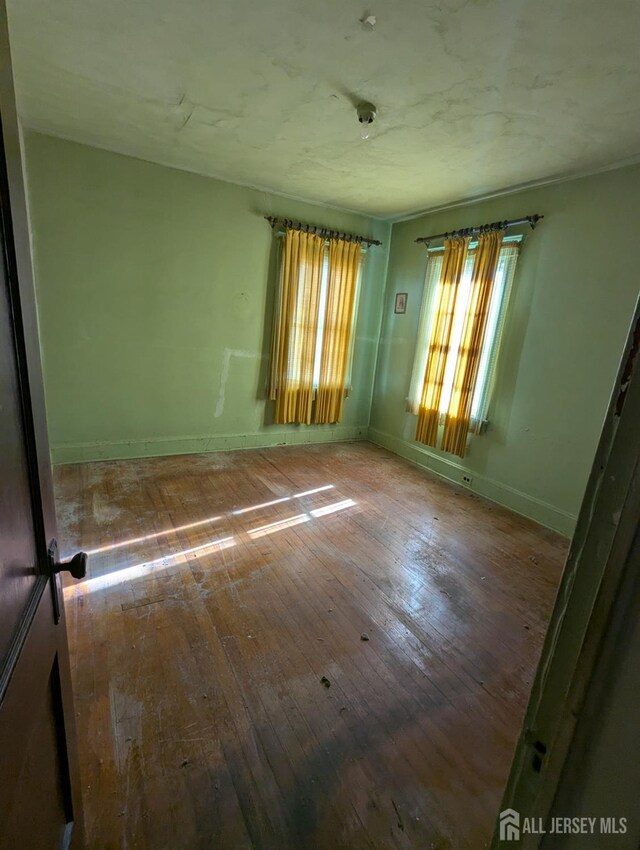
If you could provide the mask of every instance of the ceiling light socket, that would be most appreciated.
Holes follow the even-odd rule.
[[[362,102],[357,105],[356,110],[358,119],[361,125],[361,135],[363,139],[367,139],[369,136],[369,129],[376,117],[377,111],[376,107],[371,102]]]

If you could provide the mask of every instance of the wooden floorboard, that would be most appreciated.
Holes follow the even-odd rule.
[[[81,548],[90,553],[88,579],[65,587],[88,842],[90,848],[311,850],[372,848],[478,850],[488,845],[566,553],[568,541],[530,521],[437,478],[372,445],[359,443],[269,449],[62,466],[55,473],[60,539],[67,555]]]

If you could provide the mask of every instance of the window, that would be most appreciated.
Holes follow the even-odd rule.
[[[315,353],[313,373],[313,389],[317,391],[320,381],[323,346],[348,324],[349,349],[344,384],[344,390],[348,393],[351,387],[351,376],[352,358],[355,339],[355,327],[360,287],[361,266],[356,283],[355,302],[350,323],[348,317],[338,315],[334,304],[328,310],[329,268],[329,251],[327,246],[324,252],[320,282],[317,327],[315,333]],[[302,332],[304,311],[304,283],[305,269],[301,267],[298,297],[294,320],[294,337],[298,346],[302,344],[304,336]],[[299,379],[298,371],[300,360],[299,354],[294,353],[289,362],[289,371],[292,378]]]
[[[522,236],[511,236],[503,239],[493,285],[485,333],[471,409],[472,429],[477,431],[486,419],[493,383],[507,305],[519,251]],[[413,414],[418,412],[427,364],[432,327],[438,302],[438,293],[443,262],[443,248],[428,250],[427,271],[418,334],[418,339],[408,399],[408,408]],[[477,243],[470,243],[455,302],[450,340],[446,360],[439,410],[442,416],[448,411],[454,386],[456,363],[462,340],[465,316],[471,293],[471,280]]]
[[[333,338],[344,329],[346,323],[348,332],[347,336],[349,340],[347,366],[344,383],[345,392],[350,392],[351,386],[352,360],[355,341],[355,326],[358,313],[362,265],[358,269],[353,309],[350,323],[348,315],[340,317],[334,307],[328,311],[329,263],[329,250],[327,245],[325,250],[320,288],[318,319],[318,325],[316,335],[316,350],[313,375],[313,389],[317,390],[320,383],[323,344],[326,332],[329,339]]]
[[[349,239],[331,238],[327,240],[319,235],[287,229],[283,240],[279,283],[275,306],[269,397],[276,401],[275,418],[276,423],[321,424],[339,422],[342,416],[343,400],[349,393],[351,385],[351,368],[360,279],[362,252],[360,243]]]

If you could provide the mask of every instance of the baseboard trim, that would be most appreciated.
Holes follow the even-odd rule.
[[[247,434],[225,435],[187,436],[172,438],[152,438],[147,440],[113,441],[51,445],[51,460],[54,465],[60,465],[101,460],[112,460],[222,451],[255,448],[265,448],[284,445],[294,445],[367,440],[368,428],[364,426],[323,426],[316,428],[296,426],[286,431],[267,431]]]
[[[301,425],[286,431],[269,431],[246,434],[226,435],[188,436],[172,438],[153,438],[146,440],[112,441],[52,445],[51,460],[54,465],[99,461],[211,452],[279,446],[367,440],[388,450],[448,481],[506,507],[568,537],[573,534],[577,517],[516,489],[488,477],[473,473],[473,487],[467,487],[461,483],[462,474],[469,470],[454,461],[432,453],[425,447],[407,441],[380,430],[365,426],[326,426],[310,429]]]
[[[500,482],[473,472],[473,487],[468,487],[461,482],[462,474],[470,472],[467,468],[453,461],[430,452],[427,447],[411,443],[387,433],[371,427],[367,430],[369,441],[389,450],[416,465],[426,469],[462,488],[467,489],[533,520],[567,537],[571,537],[574,531],[577,517],[561,510],[550,504]]]

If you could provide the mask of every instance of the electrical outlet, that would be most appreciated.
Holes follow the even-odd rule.
[[[472,486],[473,482],[473,480],[471,476],[463,473],[462,478],[462,483],[468,486]]]

